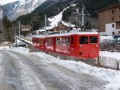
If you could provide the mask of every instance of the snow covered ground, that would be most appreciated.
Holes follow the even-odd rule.
[[[24,54],[35,55],[39,57],[43,60],[45,64],[50,63],[55,63],[63,67],[68,68],[68,69],[78,73],[82,73],[80,72],[84,73],[89,74],[93,76],[97,77],[103,80],[105,80],[109,82],[110,83],[105,86],[105,90],[120,90],[120,73],[119,69],[117,72],[117,70],[107,69],[95,67],[93,67],[89,65],[85,64],[81,62],[72,61],[66,60],[61,60],[58,58],[56,58],[52,56],[46,54],[42,52],[29,52],[29,49],[23,48],[12,48],[8,49],[10,50]],[[108,57],[110,56],[116,58],[120,60],[120,53],[115,53],[105,52],[100,53],[103,55],[108,55]],[[119,57],[114,57],[117,55]]]
[[[3,65],[2,67],[3,60],[3,56],[4,55],[0,54],[0,83],[4,75],[3,74]]]

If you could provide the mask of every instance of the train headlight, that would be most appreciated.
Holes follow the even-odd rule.
[[[98,47],[98,45],[95,46]]]

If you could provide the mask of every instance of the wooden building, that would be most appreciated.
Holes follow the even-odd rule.
[[[111,6],[101,9],[101,11],[100,9],[98,14],[99,24],[99,30],[101,35],[109,35],[120,34],[120,4],[115,5]]]
[[[31,31],[32,27],[28,24],[24,25],[21,25],[21,31]]]
[[[73,27],[74,29],[75,25],[68,23],[67,23],[63,21],[62,21],[60,22],[59,22],[57,26],[47,26],[46,29],[47,34],[51,34],[58,33],[56,34],[61,33],[70,32],[70,29],[71,31]],[[45,28],[46,27],[42,28],[36,31],[36,34],[45,34]]]

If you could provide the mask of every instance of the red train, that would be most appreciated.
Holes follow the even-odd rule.
[[[75,33],[69,33],[63,34],[59,34],[44,36],[34,36],[33,39],[33,43],[34,47],[40,50],[48,52],[56,53],[67,56],[71,56],[76,58],[87,59],[93,59],[98,58],[99,54],[99,48],[100,44],[99,35],[97,32],[77,32]]]

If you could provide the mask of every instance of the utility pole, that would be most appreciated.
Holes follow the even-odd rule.
[[[82,8],[82,10],[80,16],[81,14],[82,18],[81,24],[83,29],[84,29],[85,21],[85,16],[89,16],[90,18],[90,15],[87,11],[83,3]]]
[[[20,36],[20,21],[18,22],[19,24],[19,35],[17,36]]]
[[[46,14],[45,17],[45,35],[47,35],[46,26]]]
[[[82,27],[83,27],[85,22],[84,19],[85,15],[84,11],[85,9],[84,4],[82,7]]]

